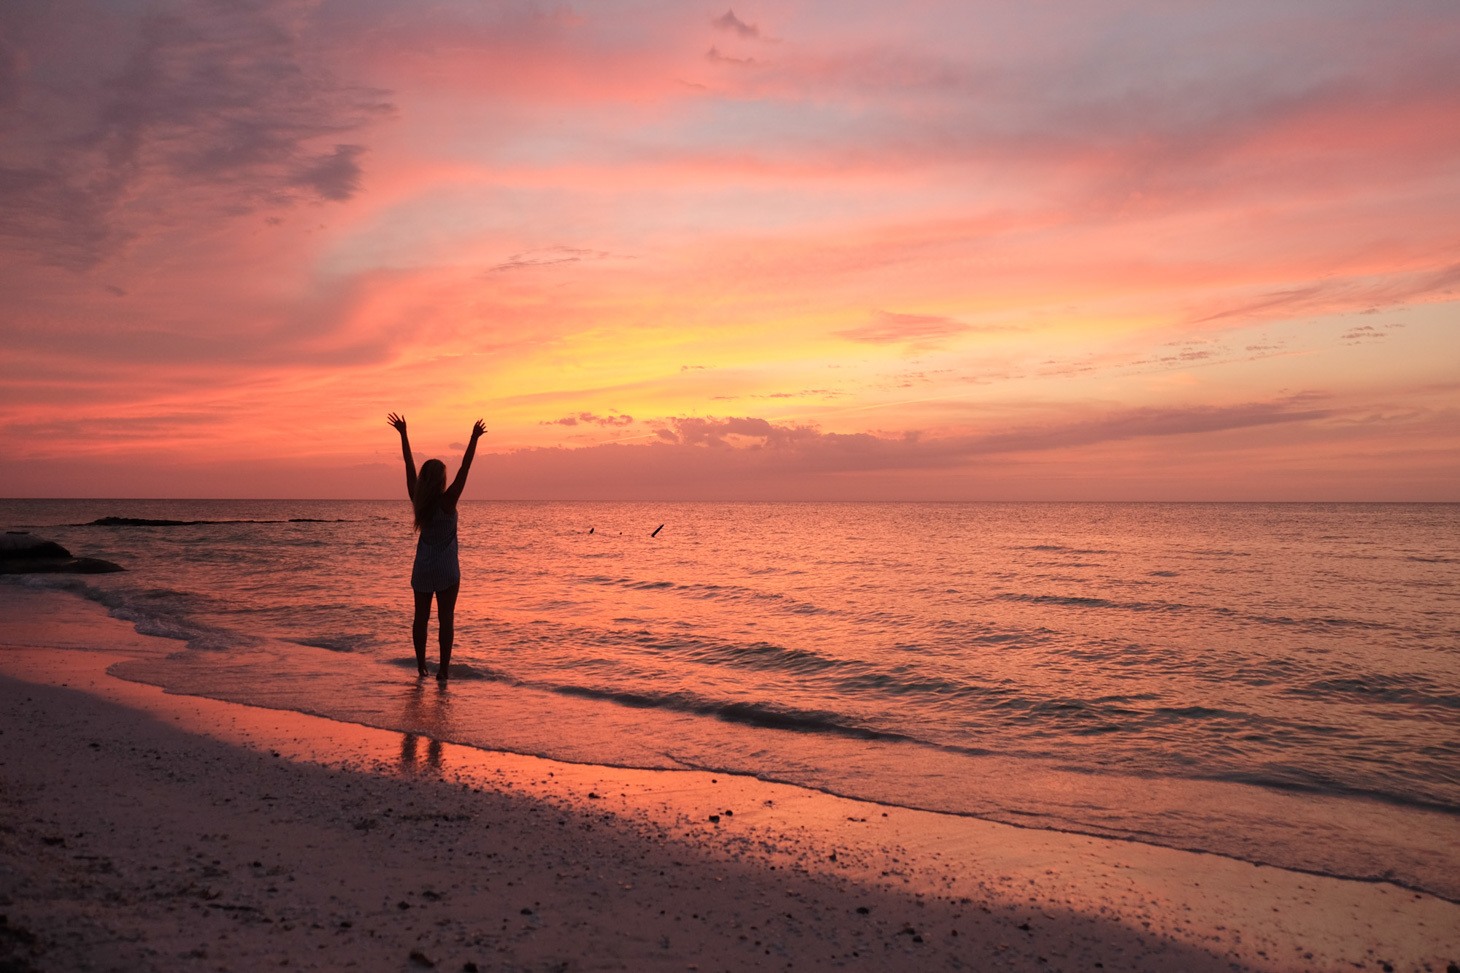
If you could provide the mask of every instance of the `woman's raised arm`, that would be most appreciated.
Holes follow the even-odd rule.
[[[406,421],[403,417],[391,412],[387,418],[387,422],[399,432],[404,460],[408,493],[408,497],[414,500],[416,481],[416,470],[408,439]]]
[[[464,489],[477,446],[478,439],[487,431],[483,421],[479,418],[474,424],[469,443],[466,449],[458,472],[454,480],[446,492],[446,496],[453,505],[459,498]]]

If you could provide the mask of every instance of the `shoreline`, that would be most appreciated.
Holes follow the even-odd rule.
[[[493,752],[299,714],[179,695],[109,676],[106,666],[156,645],[97,605],[56,592],[0,588],[0,728],[4,798],[0,877],[8,925],[0,928],[0,959],[94,969],[123,942],[134,969],[244,969],[287,961],[293,968],[437,968],[818,969],[1091,969],[1384,969],[1445,970],[1454,964],[1460,905],[1395,886],[1286,871],[1210,855],[860,802],[798,787],[701,771],[623,770]],[[424,706],[438,691],[422,687]]]

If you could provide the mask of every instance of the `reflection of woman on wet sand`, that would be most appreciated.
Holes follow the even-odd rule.
[[[445,464],[436,458],[425,461],[417,474],[408,438],[405,418],[392,413],[386,419],[400,434],[409,494],[413,504],[415,528],[419,535],[411,581],[414,594],[413,642],[420,678],[428,675],[425,658],[427,629],[433,595],[438,608],[439,664],[437,680],[447,682],[454,634],[454,610],[460,583],[457,535],[457,504],[465,485],[479,439],[486,431],[483,421],[476,420],[456,478],[447,487]]]
[[[419,682],[405,694],[402,721],[403,729],[399,762],[402,771],[432,770],[439,771],[442,764],[442,751],[441,736],[449,734],[449,694],[434,693],[424,697]],[[422,736],[427,740],[426,752],[423,761],[419,751]]]

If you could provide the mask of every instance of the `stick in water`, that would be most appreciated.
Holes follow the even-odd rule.
[[[662,529],[664,525],[661,523],[651,534],[651,538],[656,536]]]

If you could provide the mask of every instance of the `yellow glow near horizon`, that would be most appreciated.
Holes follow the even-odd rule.
[[[479,414],[488,421],[497,495],[698,495],[922,497],[1112,496],[1456,498],[1460,287],[1460,87],[1454,83],[1455,10],[1278,10],[1255,1],[1131,17],[1100,3],[1051,17],[998,5],[937,3],[891,17],[881,9],[767,11],[762,31],[733,34],[703,12],[605,5],[569,18],[443,5],[383,26],[378,11],[229,9],[183,0],[175,14],[204,45],[144,31],[131,12],[110,10],[115,32],[73,31],[71,8],[42,11],[10,40],[19,56],[16,110],[0,164],[26,176],[0,187],[0,282],[8,295],[0,421],[11,448],[0,464],[10,493],[102,492],[372,495],[395,490],[385,412],[404,411],[432,450],[448,454]],[[1196,36],[1219,20],[1223,39],[1196,58],[1165,43],[1163,30]]]

